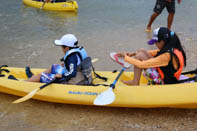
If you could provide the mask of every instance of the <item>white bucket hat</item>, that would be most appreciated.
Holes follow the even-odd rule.
[[[71,34],[67,34],[63,36],[62,36],[60,40],[56,40],[55,39],[54,44],[58,46],[62,46],[75,47],[77,43],[77,37],[76,39],[75,35]]]

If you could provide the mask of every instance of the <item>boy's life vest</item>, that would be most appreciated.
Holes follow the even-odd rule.
[[[68,84],[87,85],[95,85],[93,84],[92,83],[93,80],[92,75],[92,70],[93,72],[95,77],[101,79],[105,81],[107,81],[107,78],[105,77],[103,77],[96,73],[93,66],[91,61],[91,57],[88,57],[87,53],[83,47],[79,47],[72,49],[68,51],[67,51],[65,55],[61,61],[66,61],[66,60],[71,54],[76,53],[77,53],[78,60],[77,67],[77,73],[76,77],[72,78],[68,81]]]
[[[164,82],[166,84],[172,84],[179,83],[178,81],[179,79],[184,66],[184,58],[182,52],[177,49],[173,48],[175,49],[172,49],[168,51],[170,54],[171,58],[168,65],[164,67],[158,67],[157,69],[159,73],[161,78]],[[175,59],[178,63],[178,69],[175,69],[173,65],[173,62],[172,61],[174,57]]]
[[[62,60],[62,61],[66,61],[69,56],[75,53],[77,54],[78,61],[77,66],[77,73],[76,77],[72,78],[68,81],[68,84],[73,84],[84,85],[88,85],[92,83],[92,76],[91,71],[92,73],[92,66],[91,59],[92,58],[88,57],[87,53],[83,47],[78,47],[67,51],[65,55]],[[66,65],[65,66],[66,68]]]

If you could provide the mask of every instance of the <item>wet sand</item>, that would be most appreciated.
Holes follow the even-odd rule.
[[[147,130],[154,131],[161,130],[186,131],[184,130],[194,131],[197,129],[197,125],[196,121],[197,117],[197,110],[187,109],[169,109],[165,108],[151,109],[127,108],[116,108],[100,107],[88,106],[74,105],[51,103],[34,100],[15,105],[9,104],[14,100],[18,98],[14,96],[4,94],[0,94],[1,101],[0,108],[0,124],[1,130],[18,131],[18,130],[23,131],[44,131],[77,131],[75,130],[84,131],[89,131],[93,130],[100,131],[98,130],[114,131],[118,131],[122,130],[126,131],[135,130]]]
[[[103,130],[108,131],[129,131],[133,130],[164,131],[193,131],[197,130],[197,109],[181,109],[159,108],[152,109],[132,108],[124,108],[102,107],[78,105],[75,105],[52,103],[34,100],[30,100],[19,104],[11,104],[11,102],[19,98],[19,97],[6,94],[0,93],[0,97],[1,101],[0,106],[0,130],[5,131],[54,131],[93,131],[91,130],[99,131]],[[16,47],[10,44],[6,51],[2,49],[0,54],[8,54],[2,57],[0,64],[7,64],[11,66],[23,67],[27,66],[45,68],[52,63],[57,62],[56,58],[58,58],[62,55],[58,48],[54,48],[53,46],[46,46],[47,42],[39,41],[45,43],[45,44],[37,46],[33,43]],[[118,46],[110,47],[105,47],[97,45],[97,49],[84,45],[90,55],[94,58],[98,58],[100,61],[94,64],[97,70],[109,70],[116,69],[120,70],[120,66],[112,62],[109,57],[109,52],[113,51],[128,50],[127,48],[123,47],[119,48]],[[188,38],[182,35],[182,43],[184,43],[188,58],[187,61],[188,65],[185,70],[190,70],[196,68],[196,64],[197,56],[196,52],[197,48],[196,46],[197,42],[194,38]],[[93,37],[82,39],[82,41],[88,39],[88,41],[93,43],[94,47],[94,38]],[[103,49],[99,52],[104,55],[98,54],[98,49]],[[112,43],[118,44],[119,42],[114,40]],[[99,39],[99,36],[97,36],[97,43]],[[138,46],[134,48],[139,48],[142,46]],[[11,53],[16,55],[8,55]],[[51,52],[55,52],[52,56]]]

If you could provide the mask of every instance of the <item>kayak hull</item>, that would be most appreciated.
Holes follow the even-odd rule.
[[[59,2],[57,3],[45,3],[44,6],[43,6],[43,2],[36,1],[30,0],[23,0],[24,5],[26,5],[32,7],[41,9],[42,6],[44,7],[42,9],[44,10],[59,11],[77,11],[78,7],[78,5],[76,1]]]
[[[164,85],[146,85],[147,82],[145,78],[142,78],[140,86],[128,86],[119,81],[117,82],[116,87],[113,91],[116,97],[115,101],[111,104],[106,106],[119,107],[123,107],[146,108],[159,108],[163,107],[176,108],[197,108],[197,94],[196,96],[197,88],[197,82],[191,83],[178,84]],[[88,105],[92,105],[96,97],[101,93],[108,89],[110,87],[102,86],[84,86],[74,85],[56,84],[52,84],[46,87],[35,94],[32,99],[41,100],[51,102],[73,104]],[[28,78],[26,77],[24,68],[17,68],[5,67],[11,72],[9,73],[4,72],[5,77],[0,77],[0,92],[6,93],[19,96],[23,96],[27,94],[33,90],[43,85],[43,83],[36,83],[23,81]],[[98,74],[109,78],[107,82],[103,82],[103,81],[99,79],[95,79],[94,82],[96,84],[106,84],[110,85],[118,74],[118,72],[114,73],[105,71],[98,71]],[[130,79],[134,76],[132,72],[125,72],[121,77],[122,80]],[[7,76],[11,74],[20,80],[19,81],[7,79]],[[43,69],[32,69],[33,74],[37,74],[43,71]]]

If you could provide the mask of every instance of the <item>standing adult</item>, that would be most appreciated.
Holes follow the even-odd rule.
[[[167,25],[168,29],[172,29],[171,28],[172,25],[175,12],[175,0],[156,0],[156,2],[153,12],[154,10],[154,12],[150,18],[149,22],[146,28],[146,32],[150,32],[151,30],[151,28],[152,24],[157,17],[158,16],[159,16],[165,7],[166,7],[169,14],[168,13]],[[177,0],[180,5],[181,1],[182,0]]]

